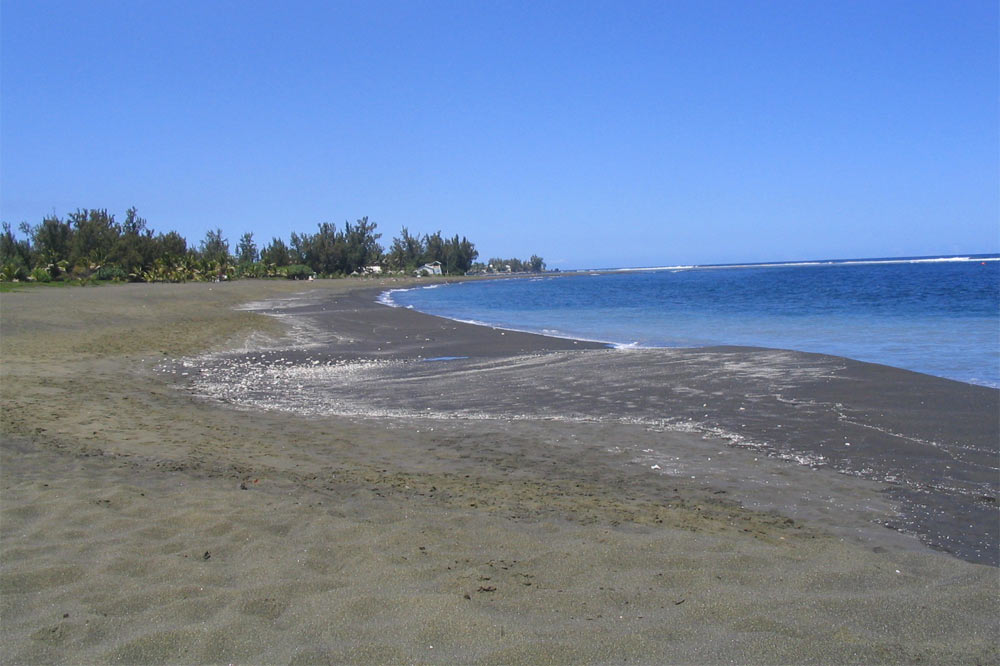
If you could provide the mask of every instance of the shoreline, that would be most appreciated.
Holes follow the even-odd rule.
[[[912,373],[942,380],[1000,391],[1000,387],[987,384],[979,384],[878,362],[868,361],[840,355],[778,347],[721,344],[692,346],[657,346],[643,345],[567,335],[557,335],[543,331],[515,328],[481,321],[460,319],[426,312],[411,306],[406,306],[384,301],[381,297],[393,291],[405,291],[429,287],[433,285],[423,287],[419,286],[391,289],[379,292],[376,302],[387,307],[407,309],[458,323],[549,338],[564,339],[587,343],[599,344],[611,349],[634,350],[696,350],[729,349],[736,350],[786,352],[798,354],[812,354],[831,357],[854,363],[859,363]],[[516,279],[530,277],[530,273],[506,277],[484,277],[485,280],[506,279]],[[618,269],[619,272],[648,270],[652,271],[665,269]],[[582,274],[587,272],[567,271],[562,275],[571,275]],[[446,279],[440,285],[452,284],[460,282]],[[735,265],[732,267],[755,267],[756,265]]]
[[[837,271],[836,284],[859,284],[858,304],[853,304],[839,288],[831,291],[831,302],[813,303],[803,285],[813,285],[822,292],[823,277],[810,271],[779,271],[773,279],[765,271],[751,270],[744,276],[674,276],[644,270],[642,276],[623,274],[596,280],[580,275],[566,275],[568,283],[541,276],[518,282],[455,286],[445,289],[391,294],[396,302],[457,320],[524,331],[604,342],[616,346],[639,348],[698,348],[725,345],[783,349],[826,354],[886,365],[993,388],[1000,388],[996,335],[995,290],[990,277],[996,277],[996,262],[967,262],[968,266],[889,271],[882,267],[851,267]],[[942,271],[964,300],[931,304],[919,293],[920,288],[941,297],[943,287],[933,280]],[[876,305],[880,286],[897,294],[897,304]],[[721,289],[718,307],[702,303],[699,294]],[[662,290],[670,295],[663,308],[653,307]],[[769,294],[786,293],[788,301],[775,302]],[[747,292],[746,281],[756,286]]]
[[[48,661],[375,663],[423,662],[538,663],[677,662],[996,661],[996,569],[928,551],[913,539],[877,526],[871,533],[838,536],[832,529],[861,523],[850,516],[892,509],[870,482],[761,457],[755,476],[746,476],[748,452],[702,434],[610,419],[551,420],[557,409],[586,414],[602,402],[585,390],[606,358],[632,357],[651,380],[694,360],[588,347],[571,341],[464,326],[411,311],[374,314],[363,293],[391,285],[344,283],[323,284],[168,285],[2,294],[3,510],[0,568],[3,662]],[[227,406],[177,387],[178,376],[154,368],[206,353],[229,363],[241,345],[273,379],[295,380],[282,395],[314,397],[308,382],[336,377],[344,383],[328,400],[389,403],[404,416],[345,415]],[[733,365],[752,352],[716,350],[731,362],[715,368],[735,414],[754,377]],[[742,491],[791,498],[805,490],[812,494],[801,520],[739,502]],[[684,452],[722,457],[698,462],[705,474],[656,473],[646,447],[662,456]],[[278,318],[232,309],[243,302],[296,297],[297,313]],[[685,401],[668,387],[648,394],[683,416]],[[295,339],[319,331],[327,338],[290,356]],[[486,421],[462,416],[482,406],[502,417]],[[416,417],[431,401],[451,418]],[[467,359],[425,363],[416,359],[465,355]],[[616,382],[597,385],[615,395]]]
[[[918,535],[925,544],[971,561],[998,565],[996,461],[1000,436],[994,414],[1000,411],[1000,390],[835,356],[751,347],[609,349],[603,344],[471,324],[386,305],[375,290],[362,289],[329,301],[269,308],[271,315],[311,322],[312,346],[255,356],[253,351],[220,356],[209,362],[209,377],[195,383],[199,395],[246,407],[316,415],[493,419],[503,421],[530,419],[607,422],[710,435],[732,447],[884,484],[882,493],[900,505],[900,515],[876,519],[888,528]],[[662,469],[664,453],[654,444],[643,456]],[[370,327],[381,331],[381,342],[358,335]],[[414,365],[412,361],[447,358],[444,363]],[[795,503],[790,499],[776,508],[793,512]],[[297,388],[290,395],[284,386],[291,380]],[[480,377],[497,384],[482,389]],[[435,386],[422,392],[420,383]],[[535,387],[540,376],[545,389]]]

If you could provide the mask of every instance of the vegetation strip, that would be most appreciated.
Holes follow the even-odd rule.
[[[403,227],[387,251],[380,245],[377,224],[365,216],[338,229],[332,222],[319,223],[316,233],[291,233],[288,243],[277,237],[260,249],[250,232],[242,234],[233,254],[221,229],[209,230],[197,248],[191,247],[178,232],[155,233],[132,206],[120,223],[105,209],[79,209],[62,219],[53,213],[34,226],[22,222],[19,238],[5,221],[0,240],[0,281],[7,282],[181,282],[283,277],[291,279],[389,273],[411,275],[430,274],[461,275],[469,273],[540,272],[545,269],[545,261],[535,254],[528,260],[493,258],[486,264],[476,262],[480,252],[465,236],[444,237],[440,231],[420,236]]]

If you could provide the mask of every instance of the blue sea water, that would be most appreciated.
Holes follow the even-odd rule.
[[[987,255],[968,257],[840,261],[788,264],[634,269],[470,282],[388,292],[383,301],[454,319],[513,329],[639,347],[694,347],[716,345],[746,345],[825,353],[899,367],[975,384],[1000,387],[1000,256]]]

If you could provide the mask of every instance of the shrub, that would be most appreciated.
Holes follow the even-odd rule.
[[[94,276],[98,280],[127,281],[129,277],[125,270],[117,266],[103,266],[98,269]]]
[[[91,271],[88,265],[80,263],[72,267],[71,274],[71,278],[78,280],[84,280],[90,276]]]
[[[236,266],[234,271],[236,279],[243,278],[260,278],[267,277],[267,271],[265,266],[260,263],[243,263]]]
[[[37,267],[31,271],[29,278],[34,281],[47,283],[52,281],[52,276],[47,269],[41,267]]]
[[[29,274],[27,269],[22,261],[8,261],[0,269],[0,280],[5,281],[23,281],[27,279]]]
[[[294,279],[299,280],[306,279],[313,274],[313,270],[308,265],[296,264],[288,266],[283,269],[286,277],[289,279]]]

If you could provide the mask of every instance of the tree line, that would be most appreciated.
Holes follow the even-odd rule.
[[[487,264],[477,263],[473,264],[471,271],[479,273],[525,273],[529,272],[536,273],[546,271],[546,266],[544,260],[539,255],[533,255],[527,260],[522,260],[515,258],[508,259],[496,258],[491,258]]]
[[[64,219],[52,214],[36,225],[21,223],[18,234],[4,221],[0,235],[0,280],[49,282],[53,280],[159,282],[278,277],[303,278],[312,275],[332,277],[367,273],[377,266],[380,270],[410,274],[425,264],[440,262],[444,275],[460,275],[470,272],[512,272],[544,270],[544,260],[534,255],[528,261],[493,259],[487,264],[476,263],[479,254],[473,243],[463,236],[443,237],[440,231],[425,235],[412,234],[405,226],[386,251],[380,243],[376,223],[364,217],[339,227],[330,222],[320,223],[314,233],[291,233],[287,243],[277,236],[260,248],[250,231],[242,235],[233,250],[220,229],[209,230],[197,246],[190,246],[178,232],[156,233],[132,206],[120,223],[105,209],[78,209]]]

